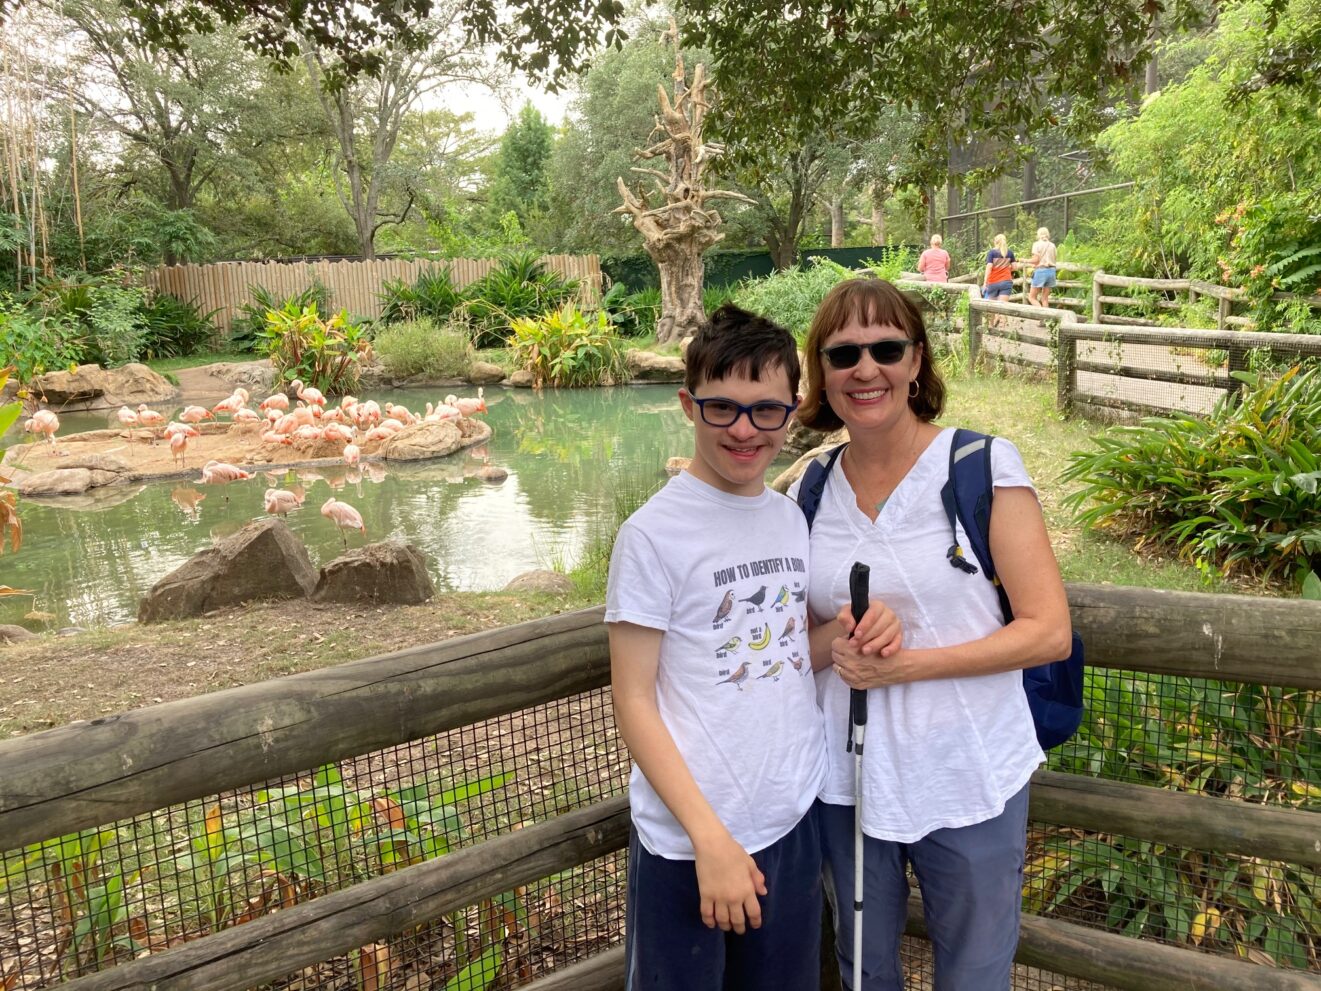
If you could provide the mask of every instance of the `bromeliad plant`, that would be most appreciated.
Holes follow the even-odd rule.
[[[504,346],[514,321],[523,318],[531,318],[557,309],[575,298],[579,290],[579,282],[546,269],[535,252],[523,252],[509,255],[492,271],[466,288],[464,310],[472,328],[474,347],[481,348]]]
[[[305,306],[290,302],[279,310],[267,312],[265,326],[260,335],[259,352],[269,357],[281,381],[288,382],[299,379],[327,394],[340,395],[356,387],[362,361],[371,355],[371,346],[365,326],[354,322],[344,310],[328,319],[321,319],[315,304]]]
[[[618,381],[626,376],[622,343],[614,332],[607,314],[603,310],[587,316],[571,303],[556,311],[536,318],[515,319],[512,324],[514,334],[511,345],[521,366],[532,372],[534,386],[571,387],[596,385],[606,381]]]
[[[1093,503],[1079,514],[1080,522],[1140,534],[1138,545],[1151,541],[1170,544],[1204,570],[1243,571],[1262,576],[1285,575],[1304,587],[1312,574],[1321,574],[1321,454],[1315,442],[1321,427],[1321,367],[1294,367],[1277,377],[1234,372],[1248,388],[1221,401],[1208,417],[1148,418],[1139,426],[1119,428],[1096,439],[1099,451],[1075,453],[1062,478],[1083,484],[1067,501],[1077,508]]]

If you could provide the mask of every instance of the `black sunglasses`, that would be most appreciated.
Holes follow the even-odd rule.
[[[744,405],[723,397],[711,397],[704,399],[689,394],[691,399],[698,407],[701,418],[706,424],[717,427],[729,427],[735,424],[745,413],[753,426],[760,431],[773,431],[782,428],[791,414],[797,407],[798,403],[789,404],[767,401]]]
[[[873,361],[880,365],[895,364],[902,360],[908,347],[914,345],[916,341],[905,339],[885,339],[871,342],[865,345],[855,344],[843,344],[821,349],[820,353],[834,369],[851,369],[859,363],[864,347],[869,352]]]

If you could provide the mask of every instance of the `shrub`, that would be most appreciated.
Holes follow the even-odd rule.
[[[502,346],[508,343],[509,331],[516,319],[534,317],[557,309],[575,298],[579,289],[579,282],[545,269],[534,251],[510,254],[497,267],[466,289],[464,311],[472,328],[474,344],[479,348]]]
[[[387,325],[377,333],[373,346],[386,368],[395,379],[422,375],[430,379],[461,378],[467,374],[472,360],[472,350],[466,330],[461,325],[447,324],[438,325],[431,320],[423,318],[415,320]]]
[[[612,331],[608,317],[602,310],[588,316],[571,303],[554,312],[535,318],[518,318],[511,323],[514,335],[511,344],[521,365],[532,372],[535,386],[591,386],[610,380],[620,380],[626,376],[621,341]]]
[[[357,386],[360,362],[372,352],[364,326],[353,322],[344,310],[329,319],[320,319],[315,304],[303,307],[290,303],[278,310],[268,312],[266,325],[261,334],[258,350],[269,357],[280,379],[286,382],[299,379],[327,394],[341,394]]]
[[[816,309],[833,286],[845,279],[854,277],[856,273],[823,257],[811,257],[806,268],[793,267],[760,279],[747,280],[736,287],[732,299],[739,306],[773,320],[793,332],[800,342],[804,340]]]
[[[447,320],[453,311],[464,302],[463,293],[454,286],[448,268],[433,268],[423,270],[411,285],[401,280],[385,280],[380,297],[383,302],[381,320],[387,324],[428,318],[437,322]]]
[[[66,339],[65,329],[56,322],[47,327],[38,314],[16,302],[7,294],[0,294],[0,368],[11,368],[15,381],[21,386],[25,386],[34,378],[48,371],[76,364],[81,352],[75,342]]]
[[[142,354],[147,335],[146,292],[142,287],[126,284],[121,273],[94,275],[75,273],[68,276],[41,279],[29,292],[24,302],[31,313],[35,314],[44,330],[58,334],[70,352],[70,360],[116,365],[136,360]]]
[[[1096,439],[1099,451],[1075,453],[1062,478],[1084,484],[1068,501],[1075,507],[1096,503],[1078,516],[1084,524],[1117,527],[1142,535],[1141,541],[1169,542],[1201,569],[1250,570],[1266,578],[1279,572],[1302,582],[1310,571],[1321,573],[1321,456],[1313,440],[1321,423],[1321,367],[1293,368],[1276,378],[1235,372],[1250,387],[1240,395],[1223,399],[1208,417],[1148,418],[1139,426],[1119,428]]]
[[[314,305],[319,312],[330,312],[332,295],[331,290],[317,279],[313,279],[312,283],[304,289],[285,298],[277,297],[271,290],[259,285],[249,286],[250,301],[239,307],[239,314],[231,321],[229,343],[232,350],[239,352],[257,351],[259,342],[267,325],[267,314],[290,308],[301,310]]]
[[[183,357],[195,354],[211,344],[215,337],[215,326],[210,322],[216,311],[205,314],[201,313],[195,301],[184,301],[167,293],[155,293],[144,312],[146,324],[142,353],[145,358],[162,358]]]

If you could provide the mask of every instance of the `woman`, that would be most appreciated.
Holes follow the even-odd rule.
[[[1006,236],[1002,233],[994,236],[992,249],[987,252],[982,294],[984,299],[1008,299],[1013,290],[1013,268],[1016,261],[1014,253],[1009,249]]]
[[[1041,226],[1037,231],[1037,239],[1031,246],[1032,255],[1030,264],[1034,267],[1028,299],[1029,304],[1048,308],[1051,291],[1056,284],[1057,247],[1050,239],[1050,230]]]
[[[933,234],[930,240],[930,247],[922,252],[918,260],[917,271],[929,282],[947,282],[951,263],[950,254],[942,248],[943,240],[940,234]]]
[[[813,658],[823,662],[817,689],[826,717],[830,768],[818,807],[842,973],[852,988],[854,815],[853,758],[846,749],[849,688],[868,690],[870,714],[863,761],[862,810],[866,876],[862,991],[903,991],[899,946],[905,923],[909,863],[918,877],[935,957],[935,986],[943,991],[1002,991],[1008,987],[1018,934],[1029,777],[1042,760],[1019,669],[1064,658],[1071,647],[1067,600],[1035,492],[1015,446],[1000,438],[991,444],[994,497],[990,521],[991,554],[1014,611],[1013,621],[1004,626],[993,584],[946,559],[952,536],[939,494],[948,476],[953,429],[935,426],[945,395],[918,308],[884,280],[854,279],[838,284],[820,305],[809,331],[805,361],[807,387],[798,418],[814,429],[848,428],[851,441],[831,471],[811,532],[809,598]],[[848,575],[855,560],[870,565],[870,597],[885,601],[903,621],[903,645],[888,656],[857,649],[841,630],[852,626],[845,615],[833,621],[849,601]]]

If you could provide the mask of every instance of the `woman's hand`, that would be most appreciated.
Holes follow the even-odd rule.
[[[873,600],[861,621],[855,623],[849,606],[843,607],[837,618],[846,635],[834,639],[831,644],[831,662],[835,670],[850,688],[865,689],[898,683],[909,679],[901,674],[904,667],[896,663],[902,650],[902,628],[899,619],[889,607],[879,600]]]

